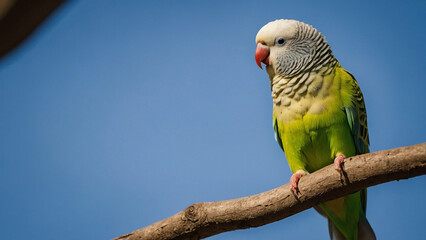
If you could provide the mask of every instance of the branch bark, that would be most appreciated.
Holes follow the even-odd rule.
[[[333,164],[301,178],[299,185],[301,195],[297,198],[291,193],[289,184],[255,195],[236,199],[214,202],[196,203],[173,216],[143,228],[117,238],[114,240],[134,240],[138,239],[149,240],[184,239],[200,239],[228,231],[257,227],[280,220],[329,200],[341,197],[350,193],[358,191],[367,187],[395,180],[405,179],[426,174],[426,143],[361,155],[345,159],[343,167],[345,173],[342,180],[335,170]]]

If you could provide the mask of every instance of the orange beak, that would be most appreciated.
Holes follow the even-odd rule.
[[[258,66],[262,69],[263,69],[261,63],[262,61],[265,65],[269,65],[269,53],[270,53],[268,48],[262,43],[258,43],[255,54],[255,59]]]

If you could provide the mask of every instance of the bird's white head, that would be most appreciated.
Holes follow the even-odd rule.
[[[278,74],[284,77],[291,77],[324,63],[322,60],[326,58],[333,58],[330,48],[322,34],[310,25],[294,20],[287,20],[282,19],[270,22],[260,29],[256,37],[256,41],[257,47],[255,57],[257,63],[261,69],[261,63],[265,63],[269,76]]]

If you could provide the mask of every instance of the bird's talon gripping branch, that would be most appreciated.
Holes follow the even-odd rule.
[[[299,173],[295,173],[291,176],[290,180],[291,188],[292,193],[297,196],[297,194],[299,191],[298,187],[298,183],[299,181],[302,176],[303,175]]]
[[[298,184],[301,177],[307,174],[308,174],[308,172],[301,170],[299,170],[291,176],[290,181],[291,188],[291,192],[297,197],[299,192]]]
[[[346,160],[346,156],[344,155],[341,155],[337,156],[334,160],[334,165],[337,172],[339,172],[341,179],[343,174],[342,164],[344,160],[345,158]]]

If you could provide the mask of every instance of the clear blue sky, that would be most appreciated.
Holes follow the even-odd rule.
[[[426,5],[424,1],[354,1],[350,2],[297,1],[81,1],[67,4],[57,11],[25,44],[0,62],[0,226],[2,239],[110,239],[166,218],[195,202],[224,200],[256,194],[287,183],[291,174],[284,155],[273,138],[272,119],[272,103],[267,74],[256,66],[254,58],[256,32],[267,22],[281,18],[297,19],[313,25],[325,35],[340,63],[356,77],[364,93],[367,109],[372,152],[426,141],[426,81],[424,72],[426,68]],[[426,220],[426,176],[383,184],[369,189],[367,216],[379,239],[424,239]],[[328,239],[327,222],[312,209],[283,220],[258,228],[220,234],[209,239]]]

